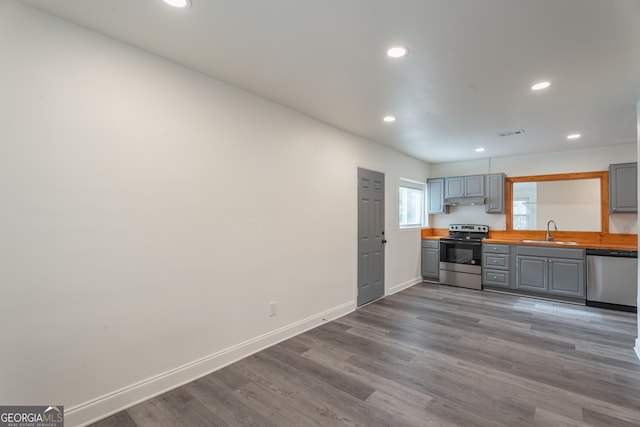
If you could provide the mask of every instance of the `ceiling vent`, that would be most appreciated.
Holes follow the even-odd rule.
[[[499,131],[498,136],[503,137],[516,135],[520,135],[525,133],[524,129],[515,129],[517,130],[512,130],[500,132]]]

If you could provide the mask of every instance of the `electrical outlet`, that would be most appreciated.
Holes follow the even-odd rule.
[[[629,233],[629,224],[623,224],[623,233]]]
[[[276,315],[277,313],[277,302],[271,302],[269,305],[269,317],[272,317]]]

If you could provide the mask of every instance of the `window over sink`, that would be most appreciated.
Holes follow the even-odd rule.
[[[506,179],[507,230],[545,230],[547,221],[553,219],[563,231],[608,232],[608,175],[606,171],[588,172],[533,176],[511,177]]]

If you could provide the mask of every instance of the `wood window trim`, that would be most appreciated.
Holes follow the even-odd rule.
[[[600,233],[609,233],[609,180],[608,171],[596,171],[594,172],[586,172],[529,176],[511,177],[507,177],[505,181],[505,195],[506,231],[513,231],[513,183],[520,182],[547,181],[556,181],[586,179],[600,179],[601,212],[600,216],[601,224],[601,228]]]

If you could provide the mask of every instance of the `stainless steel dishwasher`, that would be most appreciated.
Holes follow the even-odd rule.
[[[587,249],[587,305],[636,312],[637,308],[638,276],[637,251],[624,250]]]

